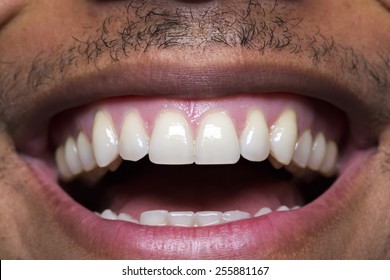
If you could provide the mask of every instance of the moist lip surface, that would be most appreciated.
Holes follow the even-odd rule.
[[[124,164],[115,172],[105,177],[92,189],[84,188],[80,180],[64,186],[65,190],[85,206],[77,203],[57,185],[55,171],[47,168],[45,163],[27,158],[39,180],[46,187],[42,193],[46,201],[56,209],[55,214],[66,232],[84,245],[86,250],[98,250],[101,256],[137,258],[222,258],[249,257],[261,251],[261,256],[266,257],[279,247],[290,248],[298,246],[304,236],[312,234],[331,220],[333,214],[341,208],[327,207],[332,203],[336,203],[342,208],[344,203],[349,203],[347,199],[342,199],[352,186],[348,182],[350,176],[358,169],[361,162],[369,153],[358,152],[348,147],[345,157],[341,157],[339,170],[341,174],[332,187],[319,197],[309,198],[299,193],[301,183],[296,183],[293,176],[284,171],[275,171],[270,165],[260,164],[256,165],[240,161],[236,166],[186,167],[150,165],[145,159],[142,163]],[[288,204],[289,208],[295,205],[305,206],[298,210],[283,212],[276,212],[260,217],[213,226],[193,228],[163,227],[146,226],[120,221],[107,221],[92,213],[109,207],[118,212],[128,212],[135,216],[146,209],[159,209],[200,211],[205,210],[217,210],[221,211],[238,209],[253,212],[257,206],[269,206],[275,210],[277,206]],[[86,109],[77,110],[73,112],[64,114],[69,118],[58,117],[61,124],[53,135],[57,144],[64,140],[64,131],[72,134],[72,125],[68,126],[62,120],[76,118],[78,114],[86,116],[84,125],[79,123],[77,129],[91,127],[90,115]],[[322,128],[329,135],[335,136],[341,145],[344,125],[332,130],[325,120]],[[305,188],[320,188],[319,193],[327,189],[316,185],[318,181],[313,181],[312,185],[306,184]],[[96,107],[115,106],[115,99],[112,104],[103,102]],[[316,116],[322,121],[326,118],[318,111]],[[219,177],[227,172],[232,175],[220,180]],[[309,122],[301,124],[302,128],[313,124]],[[255,176],[249,175],[260,169]],[[298,98],[298,105],[304,102]],[[261,194],[253,199],[256,193]],[[314,116],[308,120],[316,120]],[[210,175],[215,177],[207,180]]]

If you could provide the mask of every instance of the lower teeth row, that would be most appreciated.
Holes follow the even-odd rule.
[[[253,216],[247,212],[239,211],[238,210],[225,212],[209,211],[196,212],[196,213],[188,211],[181,211],[169,212],[165,210],[160,210],[146,211],[141,214],[139,222],[130,215],[125,213],[115,214],[112,210],[108,209],[104,210],[101,214],[96,213],[105,220],[117,220],[129,222],[137,224],[152,226],[167,226],[190,227],[196,227],[216,225],[241,220],[248,219],[254,217],[259,217],[273,212],[270,208],[264,207],[254,214]],[[281,206],[274,211],[285,211],[296,210],[301,207],[297,206],[290,208],[286,206]]]

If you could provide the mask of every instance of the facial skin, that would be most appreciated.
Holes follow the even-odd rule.
[[[390,0],[301,0],[179,1],[39,0],[0,0],[0,255],[1,259],[116,258],[191,258],[312,259],[390,259],[390,50]],[[147,247],[145,237],[123,243],[124,250],[95,241],[99,239],[86,237],[77,224],[64,219],[63,212],[77,211],[76,202],[61,202],[51,185],[58,180],[56,172],[47,172],[55,177],[38,175],[38,170],[56,169],[53,159],[53,149],[44,139],[50,139],[49,120],[63,111],[114,96],[132,95],[167,96],[181,99],[208,98],[222,99],[244,93],[272,96],[273,92],[286,92],[323,100],[345,112],[351,127],[354,149],[360,151],[354,173],[343,180],[339,192],[319,205],[304,207],[300,217],[312,221],[292,236],[282,235],[283,243],[267,242],[269,236],[263,238],[263,244],[253,243],[250,235],[257,231],[248,227],[248,242],[250,251],[201,241],[206,233],[201,231],[190,234],[174,230],[165,232]],[[322,222],[316,220],[316,213],[331,210],[331,217]],[[221,234],[236,237],[233,225],[228,231],[221,227]],[[114,233],[123,238],[124,228]],[[271,224],[272,217],[258,223]],[[97,222],[92,226],[98,233],[100,229]],[[81,221],[87,223],[93,219],[88,217]],[[157,246],[165,242],[171,246]],[[148,232],[142,228],[138,234]]]

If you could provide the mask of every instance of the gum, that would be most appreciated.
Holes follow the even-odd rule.
[[[97,111],[102,110],[110,114],[113,120],[118,136],[120,133],[123,121],[127,113],[136,109],[144,120],[146,132],[151,135],[156,120],[161,112],[168,111],[180,112],[187,120],[195,136],[202,120],[209,112],[224,111],[230,116],[235,126],[238,137],[245,127],[247,115],[252,109],[260,109],[263,113],[269,128],[286,108],[292,108],[297,114],[299,136],[307,129],[311,129],[313,135],[323,132],[327,140],[333,140],[340,143],[347,132],[347,125],[345,115],[336,108],[321,101],[286,93],[271,94],[231,96],[217,99],[177,99],[131,96],[108,99],[64,112],[55,117],[51,124],[51,139],[54,146],[62,145],[69,136],[77,137],[78,133],[82,130],[91,141],[94,117]]]

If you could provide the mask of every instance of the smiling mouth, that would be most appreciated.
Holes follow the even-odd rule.
[[[289,94],[276,94],[271,97],[244,95],[221,99],[193,100],[129,97],[110,99],[62,113],[52,122],[52,137],[57,146],[55,156],[59,175],[67,184],[65,188],[74,198],[104,219],[124,221],[149,226],[195,227],[217,225],[264,215],[277,211],[296,210],[313,200],[327,188],[337,174],[338,152],[347,131],[345,118],[341,112],[325,103]],[[332,123],[321,121],[329,113],[338,121]]]
[[[107,90],[92,99],[81,95],[84,105],[69,106],[50,117],[47,136],[32,137],[34,146],[21,146],[25,157],[36,177],[44,187],[39,192],[66,235],[92,253],[98,248],[101,257],[118,258],[235,258],[269,258],[280,248],[298,248],[305,239],[333,223],[333,218],[349,205],[353,189],[360,187],[354,183],[354,176],[372,153],[370,135],[356,139],[362,129],[351,110],[346,112],[325,101],[291,92],[257,90],[250,94],[240,89],[237,94],[208,94],[195,99],[196,94],[171,95],[142,93],[138,95],[118,94],[121,90]]]
[[[196,67],[171,65],[130,67],[121,65],[68,81],[56,90],[56,95],[47,94],[30,112],[21,129],[14,131],[16,145],[31,169],[37,181],[39,200],[45,202],[49,215],[69,238],[95,257],[110,258],[198,258],[268,258],[280,255],[279,251],[298,250],[307,239],[329,228],[335,218],[349,207],[359,185],[354,179],[374,149],[375,131],[366,130],[367,124],[373,119],[369,109],[359,102],[350,89],[331,82],[327,76],[287,67],[264,64],[259,66],[233,67],[222,68],[211,65],[205,70]],[[243,80],[234,82],[239,72]],[[35,122],[43,124],[36,130]],[[148,77],[139,73],[149,73]]]

